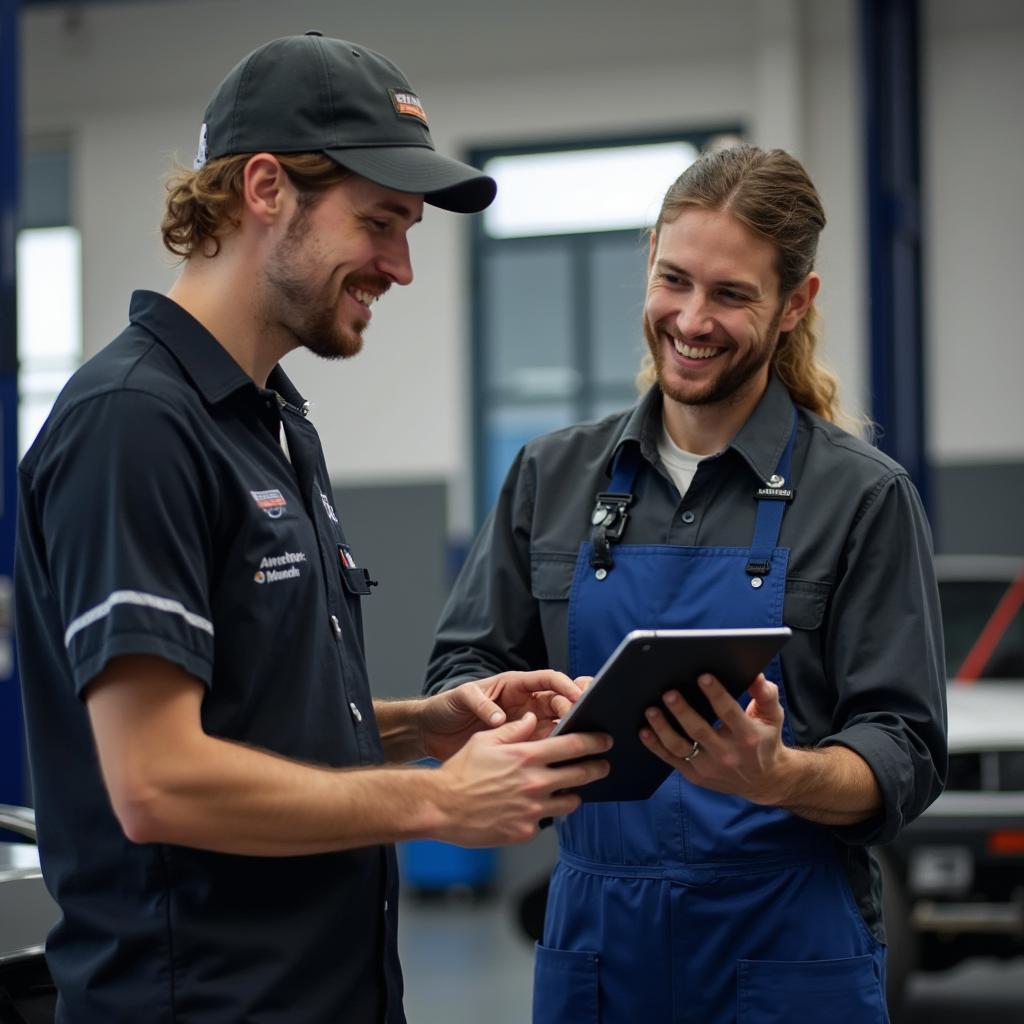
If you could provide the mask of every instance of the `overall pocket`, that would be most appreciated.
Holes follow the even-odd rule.
[[[795,962],[740,960],[737,965],[737,1024],[833,1024],[889,1024],[879,966],[871,954],[841,959]]]
[[[533,1024],[600,1024],[598,969],[598,953],[590,951],[568,951],[549,948],[538,943],[535,948],[535,962],[533,1008]]]

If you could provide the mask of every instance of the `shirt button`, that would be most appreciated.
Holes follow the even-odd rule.
[[[349,706],[353,719],[358,723],[362,723],[362,715],[358,707],[354,702],[350,702]]]
[[[330,617],[331,628],[336,638],[340,638],[341,634],[341,627],[338,618],[333,613]]]
[[[384,910],[385,914],[387,913],[389,908],[389,904],[388,900],[384,900]]]
[[[689,510],[685,510],[681,515],[681,520],[686,524],[692,524],[695,520],[695,514]]]

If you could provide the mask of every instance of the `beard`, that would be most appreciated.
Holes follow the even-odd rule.
[[[350,358],[361,351],[367,321],[357,318],[344,325],[338,322],[338,308],[347,288],[363,285],[381,293],[391,284],[377,275],[354,273],[345,277],[339,290],[329,279],[318,284],[314,271],[319,262],[318,254],[309,244],[311,203],[296,210],[284,236],[269,256],[264,273],[263,318],[268,325],[282,328],[293,336],[301,346],[318,356],[328,359]]]
[[[758,376],[773,357],[779,338],[779,324],[784,310],[781,303],[762,337],[738,362],[733,362],[711,379],[698,391],[694,385],[681,385],[674,382],[671,374],[666,371],[666,354],[663,342],[645,316],[643,322],[644,336],[654,361],[658,385],[665,396],[683,405],[700,406],[728,402],[742,396],[747,386]]]

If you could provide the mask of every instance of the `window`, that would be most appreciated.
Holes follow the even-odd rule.
[[[590,145],[519,147],[473,154],[474,162],[498,181],[497,199],[474,224],[474,371],[475,498],[478,523],[493,504],[507,469],[522,444],[541,433],[624,408],[635,399],[634,380],[644,349],[641,320],[646,278],[647,231],[655,220],[666,189],[705,147],[736,141],[738,132],[731,129],[713,132],[689,132],[656,139],[606,141]]]
[[[80,242],[78,232],[70,227],[22,229],[17,238],[17,257],[19,385],[19,456],[24,455],[42,426],[59,392],[81,361]]]
[[[22,189],[16,253],[18,301],[19,456],[27,451],[46,418],[59,391],[82,360],[80,233],[70,225],[70,159],[66,139],[47,139],[28,143],[22,174]]]

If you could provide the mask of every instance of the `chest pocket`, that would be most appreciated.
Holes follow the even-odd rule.
[[[546,649],[545,667],[568,672],[568,616],[569,602],[576,566],[576,554],[565,552],[531,552],[530,579],[531,593],[537,605]]]
[[[534,598],[543,601],[568,601],[575,573],[577,555],[574,553],[546,552],[531,553],[531,592]]]
[[[376,580],[371,580],[368,570],[360,567],[351,567],[341,566],[340,571],[342,583],[346,591],[350,594],[358,596],[368,596],[371,592],[371,586],[376,584]]]
[[[783,621],[785,625],[798,630],[817,630],[822,624],[833,586],[826,582],[787,578],[783,610]]]

